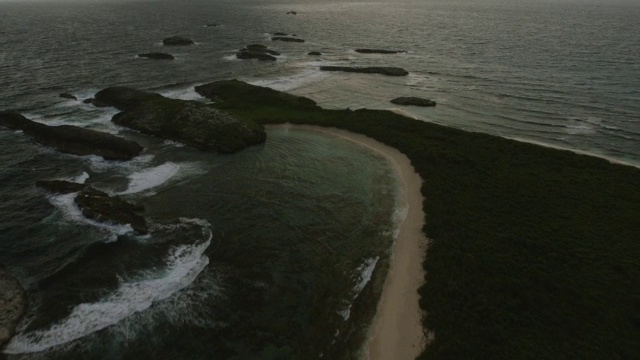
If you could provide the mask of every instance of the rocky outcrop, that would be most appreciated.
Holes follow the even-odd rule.
[[[25,292],[18,280],[10,274],[0,265],[0,349],[13,337],[16,328],[26,309],[27,301],[27,297]]]
[[[250,59],[267,60],[272,61],[276,60],[275,56],[281,55],[276,51],[270,49],[269,50],[267,46],[259,44],[251,44],[239,50],[236,56],[239,59]]]
[[[179,36],[174,36],[163,39],[163,44],[167,46],[181,46],[192,45],[196,43],[192,40],[188,38]]]
[[[320,52],[316,51],[312,51],[308,53],[308,55],[313,56],[318,56],[323,55]]]
[[[200,102],[170,99],[157,94],[124,87],[111,87],[103,90],[96,94],[96,99],[114,106],[123,111],[115,115],[111,120],[116,124],[166,139],[174,140],[202,150],[214,150],[221,153],[233,153],[252,145],[263,143],[266,139],[266,134],[263,127],[254,123],[237,119],[226,113]]]
[[[59,97],[72,100],[78,100],[77,97],[69,93],[62,93],[58,95],[60,96]]]
[[[97,155],[109,160],[128,160],[140,154],[143,148],[135,142],[121,138],[112,134],[104,133],[71,125],[49,126],[29,120],[17,112],[0,112],[0,124],[14,130],[22,130],[25,134],[30,136],[37,142],[43,145],[52,147],[61,152],[78,155]]]
[[[274,41],[293,42],[305,42],[305,40],[303,39],[291,37],[279,36],[278,36],[271,37],[271,40]]]
[[[95,94],[93,102],[97,102],[101,104],[101,106],[111,106],[123,111],[127,110],[141,103],[146,101],[161,100],[166,98],[158,94],[147,92],[128,87],[123,87],[119,86],[117,87],[110,87],[102,90]]]
[[[355,51],[359,53],[372,54],[389,54],[406,53],[406,51],[404,50],[393,50],[373,49],[355,49]]]
[[[414,97],[399,97],[392,100],[391,99],[391,103],[397,104],[400,105],[409,105],[427,107],[436,106],[436,102],[431,100],[422,98]]]
[[[215,23],[208,23],[210,24],[206,24],[205,27],[219,27],[222,25]]]
[[[285,14],[297,15],[297,12],[295,11],[289,11]]]
[[[320,69],[322,71],[331,71],[352,72],[359,73],[376,74],[380,74],[388,76],[404,76],[410,73],[404,69],[396,67],[357,67],[335,66],[321,66]]]
[[[214,101],[223,103],[230,102],[246,104],[250,104],[250,106],[265,106],[288,107],[296,109],[313,110],[318,110],[321,108],[313,100],[264,87],[253,85],[237,80],[223,80],[194,87],[197,93],[205,97]]]
[[[162,60],[173,60],[174,56],[170,54],[158,52],[153,52],[151,53],[147,53],[139,54],[138,57],[143,58],[155,59]]]
[[[146,221],[139,213],[145,210],[143,207],[127,202],[116,196],[110,196],[106,193],[89,186],[82,184],[59,180],[52,180],[50,181],[38,181],[36,185],[50,192],[63,194],[79,192],[74,201],[85,217],[99,222],[114,223],[124,225],[130,225],[137,234],[147,234],[148,232]]]

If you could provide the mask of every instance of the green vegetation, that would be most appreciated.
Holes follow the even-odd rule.
[[[217,89],[215,106],[242,118],[265,124],[286,122],[336,127],[367,135],[406,154],[424,181],[422,188],[426,218],[425,232],[431,240],[424,266],[427,273],[425,285],[420,289],[422,307],[426,313],[423,325],[435,333],[435,339],[419,359],[633,359],[640,353],[640,171],[632,167],[612,164],[602,159],[522,143],[484,134],[472,133],[414,120],[386,111],[364,110],[325,110],[299,98],[235,81],[209,84]]]

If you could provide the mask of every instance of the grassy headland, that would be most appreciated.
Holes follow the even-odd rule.
[[[424,326],[436,334],[420,359],[631,359],[640,354],[640,169],[614,164],[602,159],[518,142],[484,134],[468,132],[415,120],[388,111],[372,110],[325,110],[306,99],[236,81],[224,81],[205,86],[207,95],[218,102],[213,105],[241,118],[265,124],[286,122],[334,127],[366,135],[396,148],[408,156],[423,180],[424,211],[426,215],[424,232],[431,239],[425,262],[426,280],[420,291]]]

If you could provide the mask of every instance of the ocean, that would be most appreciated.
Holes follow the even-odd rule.
[[[167,97],[204,101],[192,88],[198,84],[234,78],[312,98],[323,107],[393,109],[422,121],[577,150],[640,165],[640,31],[640,3],[577,1],[290,1],[74,1],[0,1],[0,110],[16,110],[34,120],[52,125],[71,124],[116,134],[141,142],[146,152],[131,161],[122,162],[61,154],[36,144],[22,134],[0,128],[0,261],[21,281],[29,296],[29,309],[15,337],[3,350],[8,359],[173,358],[269,359],[351,358],[360,356],[363,342],[384,278],[395,228],[402,215],[396,175],[384,158],[354,143],[307,131],[277,128],[268,130],[268,142],[233,155],[216,155],[130,131],[109,122],[117,110],[96,108],[80,101],[109,86],[124,85],[161,93]],[[152,234],[135,237],[128,227],[91,222],[80,215],[71,195],[52,196],[34,187],[35,180],[68,179],[85,183],[144,205]],[[320,65],[399,66],[411,72],[405,77],[321,72]],[[235,59],[235,52],[250,43],[262,43],[282,53],[274,63]],[[388,101],[397,96],[421,96],[438,102],[435,108],[398,107]],[[163,47],[162,38],[181,34],[197,42],[190,47]],[[171,62],[137,58],[137,54],[155,51],[169,52],[177,58]],[[304,43],[271,42],[273,32],[296,34]],[[355,48],[407,50],[399,54],[359,54]],[[63,91],[77,96],[79,101],[59,98]],[[322,56],[308,56],[308,51],[321,51]]]

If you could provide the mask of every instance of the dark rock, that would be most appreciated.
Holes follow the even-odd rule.
[[[271,35],[278,36],[289,36],[289,34],[281,32],[276,32]]]
[[[246,102],[251,104],[251,106],[270,106],[285,107],[308,110],[316,110],[320,109],[316,102],[310,99],[285,93],[268,88],[249,84],[238,80],[225,80],[206,84],[195,87],[196,92],[205,97],[214,101],[223,103],[228,101],[233,102]]]
[[[352,72],[361,73],[376,74],[380,74],[388,76],[404,76],[409,74],[405,69],[394,67],[357,67],[335,66],[321,66],[320,69],[322,71],[333,71]]]
[[[139,206],[127,202],[116,196],[112,197],[101,191],[88,186],[79,193],[75,199],[75,203],[79,206],[84,216],[95,221],[106,222],[113,222],[124,225],[129,224],[138,234],[148,234],[148,228],[145,219],[136,213],[142,210]]]
[[[256,51],[240,51],[235,55],[239,59],[255,59],[263,61],[273,61],[277,60],[275,57],[264,52]]]
[[[69,93],[62,93],[58,95],[60,96],[58,97],[74,100],[78,100],[77,97]]]
[[[236,56],[239,59],[256,59],[261,60],[272,61],[276,60],[275,56],[281,55],[276,51],[268,49],[267,46],[260,44],[250,44],[244,48],[240,49]]]
[[[312,51],[307,54],[313,56],[318,56],[323,55],[320,52],[316,51]]]
[[[40,181],[36,182],[37,186],[51,192],[64,194],[68,193],[79,192],[74,201],[84,216],[90,219],[101,222],[114,223],[125,225],[129,224],[138,234],[148,234],[148,228],[145,219],[137,213],[144,211],[143,207],[124,201],[118,196],[110,196],[106,193],[89,186],[82,184],[60,180],[52,180],[50,181]]]
[[[287,37],[279,36],[278,36],[271,37],[271,40],[274,41],[295,42],[305,42],[305,40],[297,38]]]
[[[295,11],[289,11],[285,14],[288,14],[297,15],[297,12]]]
[[[252,51],[257,51],[264,50],[268,49],[268,47],[264,45],[260,44],[249,44],[251,45],[247,45],[245,48]]]
[[[21,130],[26,134],[30,136],[37,142],[43,145],[53,147],[64,153],[79,155],[97,155],[109,160],[128,160],[140,154],[143,148],[135,142],[121,138],[117,136],[71,125],[49,126],[29,120],[17,112],[6,112],[0,112],[0,124],[12,129]]]
[[[175,57],[170,54],[157,52],[151,52],[153,53],[149,53],[139,54],[138,57],[145,58],[153,59],[166,60],[173,60],[174,58]]]
[[[97,100],[94,98],[88,98],[82,101],[82,102],[86,104],[91,104],[97,107],[106,107],[110,106],[110,105],[101,101]]]
[[[426,99],[415,97],[399,97],[392,100],[391,99],[391,103],[397,104],[400,105],[410,105],[428,107],[432,106],[436,106],[436,102],[428,99]]]
[[[230,153],[238,151],[249,146],[261,143],[266,140],[266,134],[263,127],[254,123],[237,119],[221,111],[200,102],[179,100],[166,98],[161,95],[124,87],[114,87],[101,90],[95,98],[106,101],[124,111],[115,115],[112,119],[114,123],[166,139],[171,139],[202,150],[213,150],[223,153]]]
[[[269,49],[265,46],[260,44],[250,44],[252,45],[248,45],[244,48],[240,49],[240,51],[249,51],[265,53],[276,56],[280,55],[280,53],[276,51]]]
[[[163,44],[167,46],[178,46],[191,45],[195,44],[193,40],[184,37],[178,36],[174,36],[163,39]]]
[[[95,94],[94,104],[97,100],[100,104],[107,104],[107,106],[113,106],[120,110],[124,111],[144,101],[164,99],[164,97],[155,93],[151,93],[127,87],[111,87],[104,89]]]
[[[222,25],[214,23],[211,23],[204,26],[209,27],[219,27]]]
[[[26,309],[27,301],[26,293],[17,279],[0,266],[0,349],[13,337],[16,328]]]
[[[374,54],[389,54],[406,53],[406,51],[404,50],[392,50],[372,49],[355,49],[355,51],[359,53]]]

